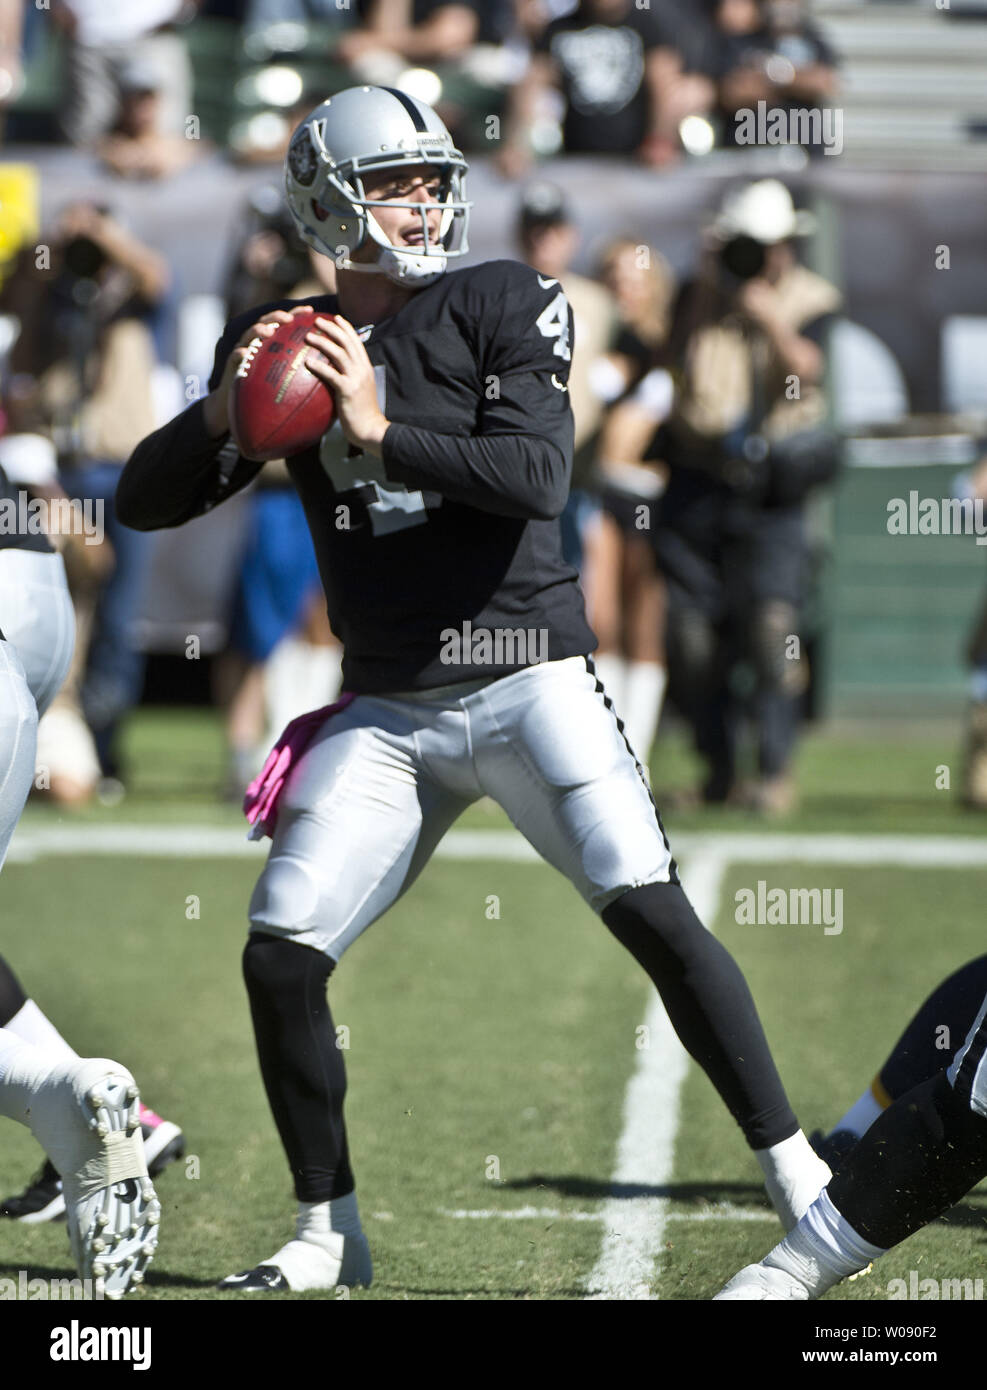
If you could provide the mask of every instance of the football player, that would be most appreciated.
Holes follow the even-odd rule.
[[[345,1077],[326,994],[326,982],[345,950],[406,891],[465,806],[491,795],[546,860],[565,874],[654,981],[681,1040],[711,1079],[761,1162],[769,1193],[786,1228],[794,1224],[830,1175],[798,1127],[775,1069],[750,993],[732,957],[698,920],[683,890],[649,787],[588,656],[595,646],[574,570],[562,561],[559,522],[569,488],[573,430],[567,387],[573,325],[559,283],[510,260],[448,269],[467,249],[466,164],[434,110],[399,90],[369,86],[341,91],[316,109],[291,137],[286,174],[289,205],[303,240],[337,264],[338,294],[317,299],[307,366],[336,398],[337,420],[321,440],[288,461],[314,540],[333,630],[344,644],[344,700],[327,716],[287,778],[274,818],[272,851],[252,897],[244,969],[263,1079],[293,1175],[299,1206],[294,1239],[223,1286],[247,1291],[324,1289],[370,1281],[371,1263],[358,1212],[343,1116]],[[283,300],[232,320],[218,344],[208,395],[138,446],[120,480],[116,502],[121,520],[140,529],[177,525],[214,507],[255,477],[262,465],[241,457],[229,436],[228,394],[241,359],[300,306]]]
[[[745,1267],[726,1284],[714,1301],[814,1300],[843,1279],[859,1271],[951,1207],[987,1175],[987,1001],[985,996],[966,1036],[947,1070],[937,1070],[902,1094],[873,1120],[843,1159],[837,1172],[797,1225],[761,1262]],[[928,1070],[930,1045],[912,1032],[924,1022],[934,1034],[929,1004],[938,1001],[963,1007],[967,982],[983,974],[983,957],[943,983],[912,1022],[888,1063]]]
[[[987,955],[968,962],[943,980],[920,1006],[868,1087],[827,1134],[816,1130],[810,1137],[810,1142],[834,1173],[862,1136],[887,1108],[916,1085],[931,1078],[944,1068],[955,1047],[953,1040],[966,1037],[976,1018],[987,988]]]
[[[35,1001],[28,996],[6,959],[0,955],[0,1028],[28,1043],[44,1048],[53,1056],[60,1056],[68,1063],[78,1055]],[[51,1158],[46,1156],[40,1168],[24,1190],[0,1202],[0,1217],[8,1217],[26,1224],[39,1224],[64,1218],[66,1207],[62,1179]],[[139,1117],[144,1154],[149,1176],[154,1177],[185,1153],[185,1137],[179,1126],[157,1114],[146,1105],[139,1103]]]
[[[18,1009],[0,1027],[0,1114],[26,1125],[42,1145],[62,1183],[71,1247],[81,1278],[94,1281],[96,1296],[119,1297],[141,1281],[156,1244],[160,1208],[148,1176],[140,1130],[140,1105],[137,1087],[127,1069],[108,1059],[80,1059],[57,1034],[38,1009],[25,1011],[23,997]],[[74,617],[61,559],[44,534],[26,526],[7,527],[0,536],[0,869],[33,782],[38,719],[65,679],[74,646]],[[0,499],[7,515],[18,515],[21,501],[0,467]]]

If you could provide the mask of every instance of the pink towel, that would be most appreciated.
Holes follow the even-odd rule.
[[[246,789],[243,805],[244,814],[252,827],[247,838],[257,840],[265,836],[273,837],[279,801],[290,771],[300,758],[326,720],[345,709],[356,697],[355,693],[345,691],[336,702],[299,716],[288,724],[268,756],[261,772]]]

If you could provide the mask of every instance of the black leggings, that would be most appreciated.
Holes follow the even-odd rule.
[[[750,991],[740,970],[726,948],[703,926],[679,884],[656,883],[628,891],[601,914],[607,927],[643,967],[655,985],[681,1043],[707,1075],[740,1126],[751,1149],[766,1148],[795,1134],[799,1127],[775,1067]]]
[[[346,1083],[345,1070],[326,996],[326,985],[335,964],[320,951],[282,939],[255,933],[249,938],[243,957],[244,976],[248,992],[262,1075],[274,1118],[292,1170],[296,1195],[301,1202],[320,1202],[349,1194],[354,1188],[343,1117]]]
[[[641,964],[656,985],[681,1042],[709,1076],[752,1148],[764,1148],[792,1136],[799,1128],[773,1063],[747,983],[727,950],[702,926],[679,884],[653,884],[627,892],[602,913],[607,927]],[[244,952],[244,969],[264,1084],[293,1175],[299,1201],[318,1202],[348,1194],[354,1187],[343,1116],[346,1078],[325,991],[334,964],[318,950],[254,932]]]

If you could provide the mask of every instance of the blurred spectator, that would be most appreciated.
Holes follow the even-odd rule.
[[[783,813],[793,804],[795,791],[790,772],[801,698],[807,686],[807,665],[799,640],[800,611],[805,596],[807,559],[803,506],[809,488],[834,476],[838,455],[835,441],[823,423],[824,338],[841,299],[835,288],[796,262],[792,239],[809,232],[809,219],[797,213],[786,188],[775,180],[765,180],[729,194],[716,221],[697,277],[682,288],[673,317],[668,353],[677,377],[674,403],[651,451],[671,469],[656,536],[658,560],[669,582],[668,649],[671,686],[678,707],[692,724],[697,748],[709,766],[702,794],[708,802],[722,801],[738,794],[738,743],[742,711],[735,667],[752,671],[755,685],[751,705],[758,741],[758,779],[750,790],[750,804],[767,813]]]
[[[122,97],[121,74],[137,59],[153,65],[158,76],[160,134],[182,135],[191,109],[191,73],[185,41],[178,27],[195,13],[199,0],[52,0],[52,19],[66,35],[67,97],[61,119],[63,134],[74,145],[89,146],[111,131],[120,113]]]
[[[594,567],[585,584],[591,623],[600,641],[594,660],[601,678],[623,720],[628,738],[645,766],[655,737],[667,682],[664,643],[665,585],[655,560],[652,538],[667,474],[665,467],[648,461],[651,443],[672,402],[672,378],[661,362],[661,348],[666,336],[674,281],[670,267],[655,249],[626,237],[610,244],[601,258],[600,278],[614,295],[622,321],[614,352],[606,360],[605,369],[614,375],[610,394],[619,393],[605,420],[598,445],[598,477],[603,506],[594,553]],[[600,380],[605,364],[597,363],[596,376]]]
[[[801,0],[709,0],[712,22],[704,42],[689,54],[694,66],[715,84],[715,98],[704,110],[718,116],[723,126],[723,143],[734,144],[737,131],[736,114],[742,110],[755,111],[760,100],[769,107],[787,109],[821,105],[836,92],[838,84],[835,55],[815,24],[805,17]]]
[[[303,23],[309,21],[340,23],[348,22],[352,10],[338,0],[247,0],[242,7],[244,23],[248,29],[258,28],[285,22]]]
[[[0,111],[18,97],[23,85],[22,60],[22,49],[25,7],[24,0],[0,0]]]
[[[543,276],[557,281],[572,307],[575,335],[569,379],[569,392],[575,423],[575,449],[571,494],[562,517],[563,551],[568,562],[582,569],[585,551],[592,545],[592,531],[599,515],[599,504],[589,490],[596,443],[603,415],[603,404],[591,381],[593,363],[614,346],[618,324],[615,302],[609,291],[598,283],[571,272],[570,266],[579,244],[579,232],[572,222],[562,191],[549,183],[536,183],[525,190],[520,207],[517,234],[523,259]]]
[[[709,112],[716,103],[716,84],[704,69],[703,59],[707,52],[712,28],[709,16],[701,3],[682,5],[676,0],[650,0],[648,7],[660,25],[664,41],[651,57],[650,65],[655,115],[653,126],[646,138],[643,154],[648,164],[658,167],[677,161],[683,154],[679,128],[687,117]]]
[[[119,75],[120,105],[117,117],[110,131],[98,144],[98,152],[107,166],[120,177],[156,179],[174,174],[191,162],[200,144],[179,134],[165,133],[162,128],[161,103],[163,80],[155,64],[146,59],[136,59],[124,66]]]
[[[383,86],[406,87],[436,109],[459,144],[465,146],[470,142],[472,120],[471,97],[483,92],[480,110],[499,109],[502,92],[515,80],[525,59],[516,47],[506,42],[516,28],[512,0],[358,0],[358,26],[342,35],[333,57],[348,66],[355,80]],[[407,69],[423,69],[412,82],[406,78]]]
[[[538,128],[543,125],[553,92],[561,95],[564,105],[561,140],[566,153],[636,154],[647,163],[663,163],[665,147],[660,105],[662,83],[668,84],[669,61],[673,61],[678,27],[669,22],[666,9],[639,9],[633,0],[581,0],[572,13],[551,20],[534,42],[534,51],[527,73],[511,94],[505,143],[498,160],[504,173],[511,177],[523,173],[542,143]]]
[[[505,36],[500,24],[506,15],[509,23],[510,10],[496,0],[492,3],[476,0],[366,0],[359,8],[360,26],[343,35],[337,51],[340,60],[354,67],[358,74],[369,56],[387,55],[400,64],[394,73],[407,66],[435,62],[447,62],[462,58],[476,42],[495,42]]]
[[[134,643],[131,628],[139,608],[147,566],[149,538],[117,524],[113,502],[119,471],[138,441],[156,426],[154,387],[156,360],[150,318],[167,294],[171,273],[162,257],[128,233],[107,209],[80,202],[64,209],[50,243],[50,266],[39,265],[34,247],[23,253],[17,270],[5,286],[0,307],[16,316],[22,331],[12,351],[8,410],[11,433],[46,434],[56,445],[62,482],[69,496],[101,509],[116,564],[99,594],[81,684],[81,706],[95,740],[103,776],[117,778],[116,739],[120,722],[139,696],[144,660]]]

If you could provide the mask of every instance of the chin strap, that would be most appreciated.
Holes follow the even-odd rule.
[[[369,210],[366,214],[367,235],[379,248],[375,263],[359,265],[361,270],[378,271],[397,284],[424,286],[439,278],[447,269],[448,259],[441,247],[429,252],[427,246],[428,231],[423,218],[423,225],[426,247],[424,254],[414,254],[410,249],[396,248],[385,235],[373,215]],[[341,268],[350,268],[347,264]]]
[[[423,287],[441,277],[446,271],[448,260],[444,254],[427,256],[411,256],[398,252],[394,247],[382,247],[376,261],[370,263],[353,261],[349,259],[336,262],[337,269],[385,276],[395,283]]]

